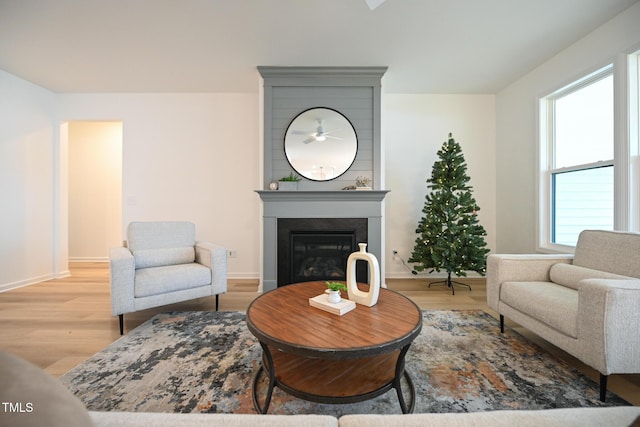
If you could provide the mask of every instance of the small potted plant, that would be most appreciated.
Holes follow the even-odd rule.
[[[279,190],[288,191],[297,190],[298,181],[300,181],[300,177],[292,172],[287,176],[280,178],[278,188]]]
[[[327,286],[327,291],[328,295],[327,299],[329,303],[339,303],[341,300],[340,291],[347,291],[347,287],[344,283],[338,282],[325,282]]]
[[[371,179],[367,177],[363,176],[359,176],[357,177],[356,178],[356,190],[371,190]]]

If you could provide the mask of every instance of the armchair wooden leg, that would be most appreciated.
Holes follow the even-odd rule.
[[[216,311],[218,311],[219,305],[219,294],[216,294],[216,301],[215,305]]]
[[[504,315],[500,315],[500,329],[501,333],[504,333]]]
[[[600,401],[605,402],[606,398],[607,386],[607,382],[608,376],[606,375],[600,374]]]
[[[120,335],[123,335],[124,321],[124,316],[125,315],[121,314],[119,316],[119,321]]]

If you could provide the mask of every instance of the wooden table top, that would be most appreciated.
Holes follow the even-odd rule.
[[[263,343],[287,352],[309,357],[332,358],[354,358],[390,352],[407,345],[418,335],[422,326],[422,315],[417,305],[406,297],[394,291],[381,288],[377,304],[372,307],[357,304],[355,309],[341,316],[310,306],[308,299],[323,293],[326,289],[325,282],[307,282],[284,286],[268,292],[255,299],[247,310],[247,324],[251,332]]]

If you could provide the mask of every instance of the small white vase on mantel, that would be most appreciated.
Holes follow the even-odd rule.
[[[362,305],[371,307],[377,303],[380,287],[380,270],[378,261],[374,254],[366,252],[367,243],[359,243],[360,250],[351,254],[347,260],[347,277],[348,299]],[[356,263],[360,260],[368,263],[369,279],[369,288],[368,292],[361,291],[357,286],[356,271]]]

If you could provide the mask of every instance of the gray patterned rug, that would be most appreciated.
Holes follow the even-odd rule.
[[[90,410],[110,411],[254,413],[251,395],[252,380],[260,362],[261,350],[256,340],[247,329],[243,312],[175,312],[157,315],[61,377],[60,381],[81,399]],[[433,311],[423,312],[423,329],[407,354],[406,365],[416,387],[416,412],[467,412],[506,409],[544,409],[564,407],[615,406],[628,405],[623,399],[609,392],[606,405],[598,400],[598,384],[508,328],[500,335],[498,321],[482,311]],[[352,413],[401,413],[394,389],[368,402],[340,405],[318,404],[297,399],[276,388],[268,413],[288,414],[313,413],[339,416]]]

